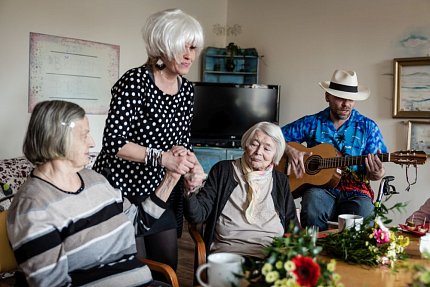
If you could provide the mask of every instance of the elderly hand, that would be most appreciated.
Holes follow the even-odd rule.
[[[312,153],[310,152],[306,152],[300,151],[291,146],[287,144],[286,145],[285,152],[288,158],[288,164],[287,175],[290,175],[292,170],[296,177],[299,178],[303,177],[305,173],[304,161],[304,157],[312,155]]]
[[[367,172],[367,175],[368,179],[374,181],[379,180],[384,176],[385,172],[385,170],[382,163],[377,154],[368,154],[365,159],[365,164]],[[379,149],[378,154],[380,154],[381,153]]]
[[[184,182],[185,188],[187,192],[195,192],[200,187],[203,185],[204,180],[206,180],[207,174],[205,174],[203,169],[194,154],[193,155],[195,158],[195,165],[184,177]]]

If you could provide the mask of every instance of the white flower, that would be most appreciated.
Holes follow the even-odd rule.
[[[390,231],[389,230],[382,222],[381,218],[379,217],[381,216],[377,216],[375,219],[375,223],[379,226],[379,228],[386,232]]]

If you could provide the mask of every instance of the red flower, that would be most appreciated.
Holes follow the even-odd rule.
[[[320,276],[320,266],[310,257],[305,257],[299,255],[292,259],[296,267],[296,268],[293,272],[297,279],[297,283],[301,285],[299,286],[311,287],[315,286]]]

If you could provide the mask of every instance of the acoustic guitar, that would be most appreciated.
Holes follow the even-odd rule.
[[[304,157],[305,173],[302,178],[297,178],[292,171],[289,176],[290,188],[294,198],[300,197],[306,187],[313,186],[335,187],[339,182],[342,174],[342,168],[349,166],[365,164],[363,163],[367,155],[341,157],[339,153],[334,146],[324,143],[311,148],[307,148],[299,143],[294,142],[290,142],[289,145],[300,151],[313,153],[312,155]],[[411,150],[407,151],[399,151],[391,153],[378,154],[379,159],[383,162],[393,162],[401,165],[414,166],[424,164],[427,158],[427,154],[423,151],[418,151]],[[280,164],[285,169],[286,162]]]

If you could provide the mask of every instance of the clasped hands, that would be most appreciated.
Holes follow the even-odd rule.
[[[163,153],[162,160],[162,164],[166,169],[166,173],[170,176],[177,178],[183,175],[184,177],[184,183],[186,191],[192,192],[202,185],[207,176],[194,153],[182,146],[174,146],[168,151]]]

